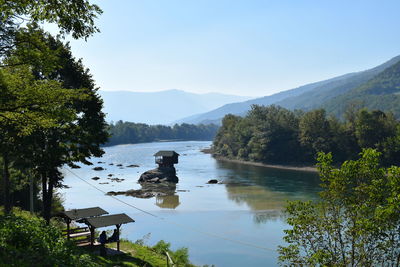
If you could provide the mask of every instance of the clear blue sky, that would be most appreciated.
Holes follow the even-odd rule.
[[[157,91],[175,88],[196,93],[216,92],[243,95],[262,96],[343,74],[370,68],[400,54],[400,1],[368,0],[327,1],[287,0],[268,1],[244,0],[120,0],[106,1],[96,1],[105,12],[96,22],[102,31],[86,41],[79,40],[71,43],[75,56],[82,57],[86,66],[90,68],[98,85],[104,90]]]

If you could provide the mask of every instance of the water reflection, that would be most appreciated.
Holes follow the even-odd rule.
[[[304,172],[267,168],[256,166],[246,165],[220,161],[216,161],[219,169],[224,169],[226,173],[221,173],[222,177],[224,183],[228,194],[228,198],[238,204],[247,205],[253,212],[253,221],[258,224],[273,220],[282,220],[285,215],[283,211],[286,205],[288,200],[304,200],[317,199],[320,190],[318,174],[310,172]]]
[[[254,212],[253,221],[257,224],[263,224],[269,221],[282,221],[286,219],[285,214],[283,211],[279,210],[270,210],[266,211],[258,211]]]
[[[179,196],[177,195],[160,195],[156,196],[156,205],[161,208],[170,209],[174,209],[180,205],[179,198]]]

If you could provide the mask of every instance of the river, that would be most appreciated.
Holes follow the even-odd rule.
[[[99,206],[111,214],[125,213],[134,219],[135,223],[122,225],[121,237],[134,241],[144,238],[149,246],[162,239],[171,243],[173,248],[188,247],[191,261],[197,265],[212,264],[221,267],[248,266],[276,266],[278,254],[275,249],[282,244],[283,230],[288,228],[282,210],[288,200],[313,200],[318,198],[319,184],[318,176],[314,173],[275,169],[218,161],[199,150],[210,146],[211,142],[189,141],[191,142],[171,142],[149,143],[106,147],[104,157],[91,159],[93,166],[82,165],[80,169],[63,168],[63,172],[65,176],[64,183],[70,187],[61,190],[66,209],[94,207]],[[141,188],[137,181],[141,173],[155,167],[153,154],[160,150],[174,150],[180,154],[179,163],[175,166],[180,180],[173,195],[147,199],[142,199],[125,196],[116,196],[130,205],[124,204],[100,191],[122,191]],[[108,174],[125,180],[119,182],[109,180]],[[209,179],[218,179],[222,184],[206,184]],[[102,171],[93,171],[94,166],[101,166],[106,169]],[[133,208],[132,205],[152,214],[148,214]],[[131,164],[138,164],[137,168],[126,168]],[[90,179],[96,176],[101,178],[96,181]],[[94,188],[83,181],[89,182]],[[122,163],[122,168],[116,165]]]

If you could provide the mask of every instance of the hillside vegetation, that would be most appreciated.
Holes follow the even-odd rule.
[[[302,164],[311,165],[315,163],[315,155],[319,152],[333,152],[335,164],[356,157],[363,148],[373,148],[384,153],[383,163],[386,165],[397,164],[400,157],[400,122],[394,118],[393,114],[377,110],[371,111],[364,109],[358,111],[348,110],[346,114],[346,119],[342,122],[335,118],[327,116],[325,110],[321,109],[305,112],[293,112],[278,106],[253,106],[251,111],[244,117],[229,115],[225,116],[221,127],[217,134],[213,144],[214,150],[216,154],[227,158],[266,163],[293,164]]]
[[[343,115],[347,106],[358,102],[358,107],[364,107],[386,111],[393,111],[398,118],[398,114],[396,107],[400,105],[396,89],[400,85],[398,79],[396,79],[398,66],[400,60],[400,56],[398,56],[374,68],[364,71],[347,74],[326,80],[309,84],[275,94],[242,102],[228,104],[209,112],[193,116],[180,120],[180,122],[193,123],[203,123],[208,122],[221,123],[222,118],[228,114],[244,116],[250,110],[252,105],[262,105],[266,106],[274,104],[292,110],[300,109],[306,111],[318,108],[325,108],[328,113],[339,117]],[[371,94],[369,90],[359,89],[363,88],[377,87],[375,86],[384,81],[385,91],[380,90],[380,95],[376,100],[376,95]]]
[[[396,118],[400,118],[400,62],[398,62],[383,71],[367,82],[360,86],[351,90],[346,93],[336,97],[322,105],[328,112],[333,114],[338,117],[343,115],[345,111],[350,105],[354,105],[358,107],[365,107],[371,109],[379,109],[385,111],[392,111]]]

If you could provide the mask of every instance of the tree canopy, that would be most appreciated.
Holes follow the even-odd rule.
[[[10,211],[10,168],[18,168],[16,162],[23,158],[24,166],[41,179],[42,185],[43,215],[49,220],[52,199],[55,187],[61,186],[62,177],[57,168],[78,161],[89,164],[88,159],[92,156],[101,156],[103,152],[100,147],[108,138],[102,107],[102,101],[96,92],[97,88],[92,77],[81,61],[73,57],[68,44],[63,43],[63,37],[68,33],[74,38],[87,38],[99,30],[94,24],[95,18],[103,11],[96,5],[91,4],[86,0],[53,0],[45,1],[23,0],[6,1],[0,0],[0,77],[1,98],[0,103],[0,119],[1,133],[0,140],[4,187],[4,196],[5,212]],[[44,31],[40,25],[44,22],[57,24],[60,34],[55,37]]]
[[[286,235],[284,239],[288,244],[279,248],[281,263],[285,265],[308,266],[398,266],[400,257],[400,203],[398,199],[400,195],[400,167],[383,168],[379,166],[380,153],[372,149],[364,149],[360,154],[360,159],[343,162],[340,168],[335,168],[332,164],[332,155],[321,152],[318,157],[318,168],[322,183],[321,201],[315,202],[290,202],[286,210],[288,214],[287,222],[292,228],[285,231]]]
[[[226,115],[213,143],[215,153],[228,158],[267,163],[292,164],[315,164],[315,155],[319,152],[331,152],[335,155],[334,162],[340,163],[348,159],[356,158],[357,154],[364,148],[374,148],[385,153],[383,162],[385,165],[398,164],[400,150],[399,149],[400,136],[397,130],[400,124],[391,113],[386,113],[377,110],[371,111],[365,109],[349,111],[346,120],[340,121],[333,117],[329,117],[323,109],[314,110],[307,112],[297,111],[293,112],[278,106],[253,106],[245,117]]]

